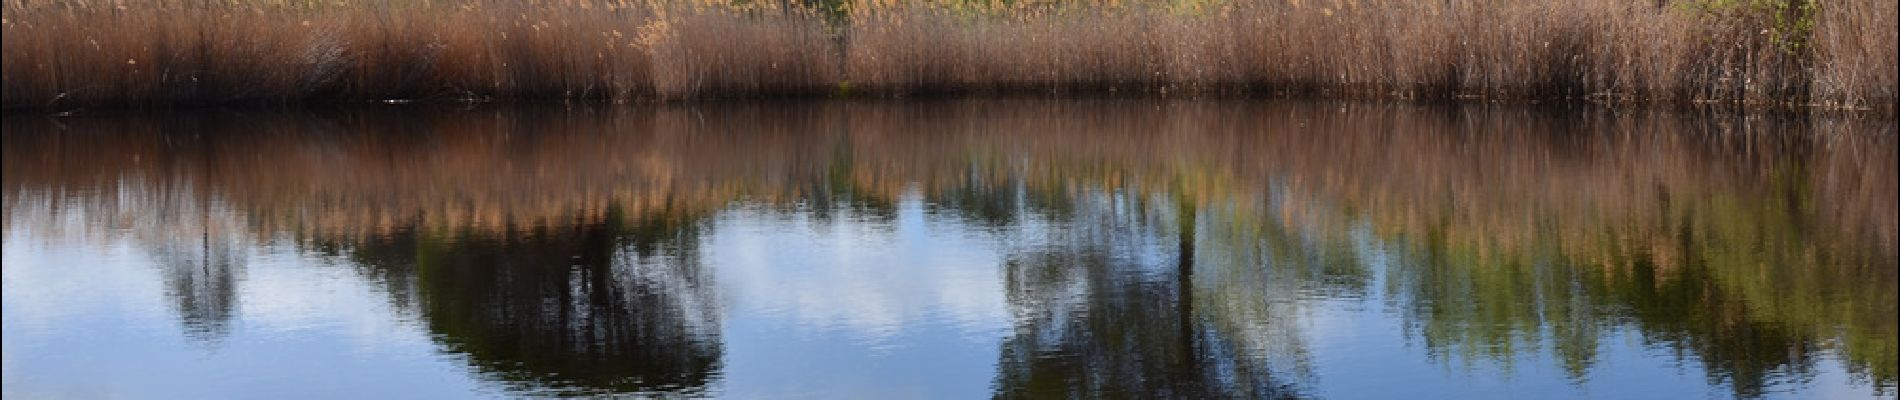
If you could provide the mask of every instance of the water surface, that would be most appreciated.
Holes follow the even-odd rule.
[[[4,395],[10,398],[401,398],[596,395],[815,398],[1143,397],[1158,398],[1893,398],[1896,379],[1896,148],[1892,121],[1329,103],[1006,100],[1002,101],[725,104],[607,108],[397,108],[306,113],[216,112],[164,117],[6,118],[4,129]]]

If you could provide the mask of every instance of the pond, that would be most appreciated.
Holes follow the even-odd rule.
[[[4,393],[7,398],[420,398],[586,396],[777,398],[1139,397],[1144,398],[1893,398],[1897,390],[1896,125],[1884,119],[1326,102],[1001,99],[997,100],[721,103],[568,108],[399,106],[302,112],[210,111],[163,116],[7,117],[4,126]]]

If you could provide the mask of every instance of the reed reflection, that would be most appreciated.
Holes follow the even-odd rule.
[[[994,388],[999,397],[1082,396],[1282,397],[1325,393],[1306,319],[1322,304],[1382,298],[1384,317],[1400,319],[1427,356],[1445,363],[1489,362],[1507,368],[1524,354],[1546,354],[1577,385],[1594,378],[1608,338],[1627,330],[1698,365],[1737,397],[1758,397],[1803,381],[1824,358],[1837,358],[1877,392],[1892,394],[1896,372],[1895,180],[1894,125],[1883,121],[1750,119],[1307,103],[1000,101],[996,102],[764,105],[558,110],[492,110],[140,120],[5,120],[6,228],[52,229],[63,216],[83,216],[86,235],[115,235],[128,225],[155,254],[181,254],[167,271],[186,326],[230,319],[247,246],[282,240],[309,252],[340,256],[433,331],[447,352],[464,355],[484,376],[530,394],[713,393],[724,368],[722,293],[704,238],[713,218],[742,205],[775,214],[884,227],[908,201],[994,238],[1012,327],[998,349]]]

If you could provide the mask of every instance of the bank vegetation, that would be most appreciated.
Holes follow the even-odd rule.
[[[885,97],[981,94],[1198,96],[1222,95],[1543,101],[1893,110],[1897,78],[1896,2],[1887,0],[1580,0],[1576,1],[1410,0],[937,1],[835,0],[293,1],[143,1],[5,0],[0,101],[8,109],[154,108],[209,105],[432,101],[638,101],[730,97]]]

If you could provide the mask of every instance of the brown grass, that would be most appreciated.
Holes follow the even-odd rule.
[[[1697,6],[1695,1],[1582,0],[1573,2],[1342,0],[1250,0],[1160,3],[1040,2],[982,5],[969,2],[851,2],[840,19],[809,9],[779,9],[780,2],[714,3],[651,0],[471,1],[353,4],[270,0],[176,3],[7,0],[0,100],[6,108],[153,107],[214,104],[411,100],[628,100],[731,96],[814,95],[843,92],[895,95],[955,92],[1021,92],[1262,93],[1337,97],[1589,100],[1611,103],[1703,103],[1893,109],[1896,89],[1896,5],[1891,1],[1865,0],[1820,3],[1811,35],[1798,47],[1779,42],[1769,33],[1774,18],[1754,8]]]
[[[822,25],[794,15],[773,12],[770,18],[749,17],[764,11],[626,2],[460,2],[453,4],[308,5],[271,2],[169,4],[161,2],[126,5],[9,1],[5,6],[4,103],[8,108],[115,106],[138,107],[263,102],[410,100],[611,100],[753,94],[829,88],[837,81],[835,68],[826,67],[829,44],[822,36]]]
[[[1028,7],[995,13],[972,13],[941,7],[915,6],[865,12],[853,27],[848,67],[855,86],[901,92],[941,89],[972,90],[1011,88],[1062,89],[1079,86],[1195,91],[1239,89],[1348,96],[1393,97],[1440,96],[1531,99],[1596,98],[1608,101],[1716,101],[1770,104],[1805,102],[1809,82],[1804,52],[1784,50],[1759,33],[1760,19],[1740,11],[1709,11],[1620,0],[1589,0],[1573,2],[1427,2],[1370,0],[1303,2],[1237,2],[1199,8]],[[1830,9],[1875,35],[1878,17],[1869,11]],[[1857,73],[1880,75],[1876,67],[1893,65],[1870,57],[1848,68]],[[1876,77],[1843,76],[1859,88]],[[1890,95],[1853,103],[1892,102]],[[1832,100],[1836,91],[1814,94]]]
[[[1818,12],[1815,39],[1815,59],[1814,98],[1823,103],[1851,107],[1865,107],[1871,105],[1884,105],[1891,110],[1896,99],[1896,90],[1900,76],[1900,32],[1900,4],[1892,1],[1848,1],[1828,4]]]

